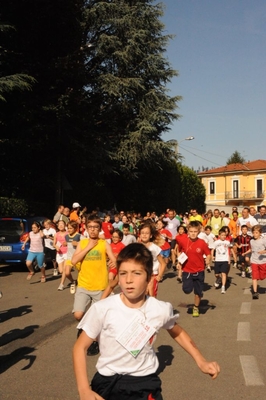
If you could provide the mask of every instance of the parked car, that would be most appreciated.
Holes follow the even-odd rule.
[[[31,226],[34,221],[39,222],[43,227],[43,222],[47,217],[37,216],[39,217],[27,217],[23,218],[19,217],[4,218],[0,218],[0,262],[14,263],[19,262],[25,262],[28,253],[29,247],[29,242],[27,242],[26,246],[24,251],[21,250],[22,245],[27,237],[29,233],[32,229]]]

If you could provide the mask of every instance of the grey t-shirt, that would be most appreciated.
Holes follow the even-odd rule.
[[[266,233],[266,214],[262,215],[259,213],[254,216],[254,217],[257,221],[258,223],[262,228],[262,233]]]
[[[262,264],[266,263],[266,253],[264,254],[259,254],[259,251],[266,250],[266,238],[262,237],[264,238],[255,239],[251,239],[250,243],[251,247],[252,254],[251,255],[251,263],[256,264]]]

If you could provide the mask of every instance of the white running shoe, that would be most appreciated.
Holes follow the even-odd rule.
[[[70,292],[71,294],[75,294],[76,290],[76,286],[74,281],[72,284],[71,282],[70,288]]]

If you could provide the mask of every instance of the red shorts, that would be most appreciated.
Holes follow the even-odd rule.
[[[252,272],[252,279],[263,280],[266,278],[266,263],[262,264],[251,264]]]

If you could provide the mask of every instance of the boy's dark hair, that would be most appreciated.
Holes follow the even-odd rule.
[[[130,224],[126,223],[124,223],[122,229],[124,228],[129,229],[130,229]]]
[[[219,235],[222,233],[226,233],[226,230],[223,226],[219,231]]]
[[[121,265],[124,262],[131,260],[143,266],[147,274],[147,282],[149,282],[152,275],[153,269],[153,259],[152,254],[148,249],[147,247],[140,243],[133,243],[128,245],[123,249],[122,249],[118,255],[116,264],[118,273]]]
[[[77,232],[78,230],[79,224],[75,221],[69,221],[67,224],[68,227],[69,225],[75,229]]]
[[[186,226],[182,225],[180,225],[177,230],[178,233],[179,231],[179,229],[182,228],[184,229],[184,233],[187,233],[187,229]]]
[[[243,228],[247,228],[248,230],[248,226],[247,225],[243,225],[242,224],[241,229]]]
[[[123,238],[123,233],[120,229],[116,228],[115,230],[114,228],[113,234],[116,233],[117,233],[120,239],[122,240]]]
[[[212,227],[210,225],[206,225],[205,227],[205,231],[208,229],[212,231]]]
[[[94,214],[90,214],[87,219],[87,226],[90,222],[94,222],[99,224],[100,230],[102,226],[102,221],[98,216]]]

